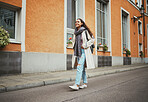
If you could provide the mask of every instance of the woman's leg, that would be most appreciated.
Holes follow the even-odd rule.
[[[84,66],[82,74],[83,83],[86,84],[87,84],[87,78],[85,68]]]
[[[85,58],[86,60],[84,49],[81,49],[82,53],[81,57],[78,59],[77,71],[75,83],[76,85],[80,85],[81,78],[82,76],[82,72],[84,68]]]

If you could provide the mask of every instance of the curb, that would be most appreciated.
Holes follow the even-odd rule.
[[[0,93],[5,92],[6,88],[4,86],[0,85]]]
[[[6,92],[11,91],[13,91],[23,89],[31,88],[36,87],[43,86],[45,84],[42,82],[33,82],[35,83],[30,83],[21,85],[11,86],[6,87]]]
[[[46,80],[39,82],[27,83],[26,85],[26,83],[21,85],[9,86],[5,87],[5,86],[0,85],[0,93],[6,92],[19,90],[24,89],[30,88],[43,86],[55,84],[60,83],[74,81],[75,79],[75,77],[72,77],[68,78],[59,79],[51,80]],[[146,66],[141,66],[137,67],[124,69],[119,69],[111,70],[100,72],[93,74],[89,73],[91,74],[88,73],[87,78],[97,77],[100,76],[112,74],[123,72],[129,71],[137,69],[143,68]]]

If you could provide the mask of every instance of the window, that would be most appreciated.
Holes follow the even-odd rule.
[[[101,0],[97,0],[97,9],[96,7],[97,11],[97,44],[101,43],[103,46],[103,44],[107,44],[108,46],[107,33],[107,3],[105,1]]]
[[[142,45],[143,44],[139,43],[139,52],[142,51]]]
[[[142,48],[142,43],[139,43],[139,57],[141,54],[140,52],[143,51]]]
[[[73,37],[73,36],[75,28],[75,23],[76,19],[80,17],[81,18],[84,20],[84,15],[85,17],[84,13],[84,9],[83,11],[84,5],[85,5],[84,0],[67,0],[67,44],[69,41],[70,36],[72,39]]]
[[[138,2],[137,6],[140,7],[141,7],[142,3],[142,0],[137,0],[137,4]]]
[[[142,34],[142,25],[141,21],[138,21],[138,33],[141,34]]]
[[[9,32],[10,36],[11,39],[15,39],[16,38],[15,33],[15,16],[16,12],[15,11],[7,10],[9,9],[0,8],[0,26],[2,26]]]
[[[67,43],[70,37],[72,38],[73,36],[75,26],[76,14],[76,1],[74,0],[67,0]]]
[[[128,27],[127,18],[128,14],[123,11],[122,12],[122,43],[123,47],[128,48],[128,33],[127,30],[128,32]]]
[[[67,0],[67,27],[70,28],[74,29],[75,25],[76,11],[75,7],[76,9],[76,4],[75,0]]]

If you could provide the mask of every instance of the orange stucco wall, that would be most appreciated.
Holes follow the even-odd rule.
[[[112,33],[111,31],[112,39],[111,38],[112,41],[112,55],[115,56],[121,56],[121,18],[120,20],[121,16],[120,10],[121,12],[120,7],[120,2],[122,1],[118,0],[120,1],[111,1],[111,22],[115,22],[113,23],[111,23],[111,27],[112,31],[111,29]]]
[[[143,43],[143,35],[139,34],[139,43]]]
[[[85,22],[92,32],[94,37],[95,37],[95,0],[85,0]],[[94,48],[94,53],[92,54],[95,54],[95,50]],[[95,43],[96,43],[96,42],[95,41]]]
[[[112,1],[111,2],[111,23],[112,21],[111,25],[112,33],[111,31],[112,37],[112,56],[122,56],[122,55],[121,51],[122,53],[121,43],[122,45],[121,38],[121,22],[122,24],[121,19],[121,7],[127,11],[129,12],[130,26],[130,43],[131,57],[139,57],[138,46],[138,25],[137,20],[134,24],[133,20],[130,19],[134,17],[132,16],[140,16],[140,14],[138,10],[127,1],[120,0],[116,1],[118,0],[114,0]],[[140,19],[141,21],[143,20],[141,19]]]
[[[138,33],[138,22],[133,23],[133,20],[130,20],[130,27],[131,25],[130,30],[130,39],[131,37],[130,41],[130,45],[132,53],[131,52],[132,57],[135,56],[133,57],[138,57],[139,56],[138,52],[137,52],[139,47],[137,46],[139,46],[138,39],[139,34]],[[132,13],[132,15],[133,15],[133,14]],[[131,15],[131,17],[132,17],[132,16]],[[125,55],[124,54],[124,56],[125,56]]]
[[[85,22],[92,32],[95,38],[95,0],[85,0]]]
[[[5,51],[21,51],[21,44],[10,43],[9,45],[2,49],[2,47],[0,50]],[[22,0],[0,0],[0,2],[2,2],[12,5],[19,7],[22,7]]]
[[[145,48],[146,53],[146,57],[148,57],[148,52],[147,52],[148,50],[147,45],[148,47],[147,43],[148,43],[147,39],[148,41],[148,35],[147,37],[148,31],[147,27],[148,23],[148,17],[146,15],[145,17],[145,31],[146,29],[145,34],[145,44],[146,50]]]
[[[26,3],[26,35],[25,42],[26,52],[41,52],[58,53],[64,53],[64,0],[56,0],[56,2],[53,0],[27,0]]]

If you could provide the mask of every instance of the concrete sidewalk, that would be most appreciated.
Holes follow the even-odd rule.
[[[5,92],[16,90],[22,89],[35,87],[48,85],[53,84],[64,82],[72,81],[75,80],[76,72],[76,70],[71,70],[69,71],[51,72],[42,73],[24,74],[14,75],[4,76],[0,76],[0,93]],[[147,67],[148,67],[148,64],[136,64],[134,65],[126,65],[122,66],[106,67],[101,67],[93,69],[87,69],[87,77],[89,78],[104,75],[116,73],[121,72],[128,71],[140,68]]]

